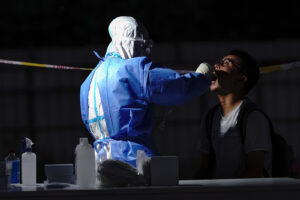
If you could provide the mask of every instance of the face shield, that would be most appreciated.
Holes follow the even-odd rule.
[[[146,56],[150,53],[153,46],[153,41],[149,37],[148,31],[146,29],[142,24],[134,19],[135,18],[125,16],[121,16],[114,19],[110,24],[108,29],[110,36],[112,40],[107,49],[106,54],[110,53],[117,54],[124,59],[132,58],[133,57]]]

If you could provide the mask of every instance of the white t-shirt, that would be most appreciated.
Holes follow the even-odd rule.
[[[264,167],[271,175],[272,161],[272,146],[270,134],[270,129],[268,120],[260,111],[254,111],[248,115],[246,131],[244,138],[244,144],[242,143],[242,139],[239,127],[237,125],[237,119],[242,103],[238,106],[226,116],[222,116],[221,107],[218,108],[214,114],[212,124],[211,143],[207,133],[206,124],[206,120],[202,120],[201,129],[198,150],[209,153],[212,143],[216,159],[216,163],[215,170],[213,174],[213,178],[240,178],[246,169],[246,165],[247,153],[254,151],[266,151],[265,156]],[[243,100],[247,102],[247,99]]]

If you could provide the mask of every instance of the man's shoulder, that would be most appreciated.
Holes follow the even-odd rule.
[[[252,112],[248,114],[247,119],[246,119],[248,124],[256,125],[259,124],[269,124],[269,120],[266,114],[265,115],[262,111],[256,110],[252,111]]]
[[[252,106],[250,107],[260,108],[258,107],[260,106],[249,98],[247,97],[243,99],[243,104],[241,105],[249,107]]]
[[[261,107],[260,105],[254,102],[250,99],[249,98],[245,98],[243,101],[240,112],[240,115],[244,115],[249,116],[251,113],[251,116],[255,115],[264,116],[268,118],[266,113],[265,112]]]
[[[240,127],[242,133],[244,133],[246,132],[247,124],[251,125],[252,126],[257,127],[260,125],[265,125],[269,127],[269,128],[273,130],[273,128],[272,123],[270,118],[262,108],[257,104],[252,101],[248,98],[246,99],[245,99],[242,106],[237,120]]]

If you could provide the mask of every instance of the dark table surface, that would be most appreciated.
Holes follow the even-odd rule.
[[[128,199],[133,200],[137,199],[141,200],[156,199],[170,199],[174,200],[179,199],[203,199],[207,200],[220,199],[228,199],[233,200],[237,199],[248,200],[257,200],[261,199],[266,200],[272,200],[283,199],[287,200],[300,199],[300,179],[288,178],[256,178],[252,179],[230,179],[208,180],[180,180],[178,186],[159,186],[137,187],[116,187],[104,188],[99,186],[94,188],[85,189],[83,188],[79,188],[75,185],[69,185],[68,187],[62,188],[54,187],[57,185],[37,184],[36,186],[28,187],[23,186],[20,184],[13,184],[10,188],[1,190],[0,195],[0,199],[20,199],[24,200],[28,199],[32,199],[77,200],[85,199],[85,200],[94,198],[103,200],[118,199]]]

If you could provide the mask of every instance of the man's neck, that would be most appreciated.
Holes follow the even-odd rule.
[[[238,106],[243,101],[244,97],[239,95],[238,96],[231,93],[230,94],[224,95],[218,95],[219,100],[222,108],[222,112],[223,116],[226,116],[228,114]]]

